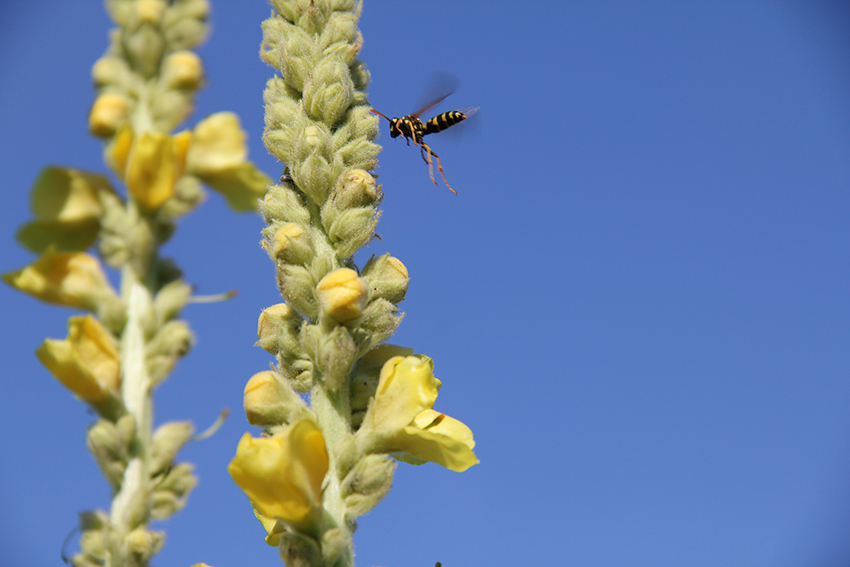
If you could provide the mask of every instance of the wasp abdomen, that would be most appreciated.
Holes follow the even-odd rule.
[[[434,116],[425,123],[423,134],[437,133],[445,129],[466,119],[468,117],[462,112],[457,110],[453,110]]]

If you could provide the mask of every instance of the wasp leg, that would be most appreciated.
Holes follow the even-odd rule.
[[[430,156],[436,158],[438,169],[446,186],[454,193],[457,195],[459,193],[451,187],[446,178],[441,164],[440,157],[434,152],[431,149],[428,145],[423,142],[421,144],[422,155],[429,167],[429,174],[432,181],[436,186],[437,184],[433,172],[433,161]],[[425,155],[427,152],[427,160]]]

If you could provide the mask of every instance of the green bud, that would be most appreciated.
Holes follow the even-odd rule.
[[[262,427],[292,423],[301,419],[309,417],[315,418],[302,399],[282,376],[272,371],[264,371],[253,375],[246,385],[244,391],[243,403],[248,422],[255,426]]]
[[[346,476],[342,484],[342,491],[346,508],[346,520],[352,520],[369,512],[385,497],[391,487],[393,475],[396,466],[394,460],[384,455],[372,454],[362,458],[357,464]]]
[[[313,384],[313,362],[308,358],[304,357],[289,361],[285,364],[278,364],[276,368],[277,372],[285,378],[296,392],[303,393],[309,392]]]
[[[185,500],[181,499],[172,492],[168,491],[154,491],[152,496],[151,511],[151,518],[155,520],[160,520],[168,518],[173,515],[181,509],[185,503]]]
[[[279,352],[288,357],[298,356],[302,351],[299,339],[299,334],[301,326],[304,322],[303,318],[293,309],[284,303],[279,303],[263,310],[258,321],[258,345],[271,354],[275,354]]]
[[[97,60],[92,68],[92,78],[95,85],[99,89],[108,85],[119,85],[126,82],[130,72],[126,62],[122,58],[113,56],[106,55]]]
[[[152,78],[158,70],[165,48],[163,37],[158,30],[149,25],[143,25],[134,31],[124,32],[123,43],[124,48],[134,68],[138,69],[145,78]]]
[[[204,190],[201,182],[197,177],[190,175],[183,175],[176,181],[173,194],[160,208],[158,214],[161,219],[174,219],[184,216],[192,211],[205,201],[207,194]]]
[[[130,413],[126,413],[119,418],[115,423],[116,428],[121,437],[123,444],[129,449],[131,443],[133,443],[136,437],[137,427],[135,416]]]
[[[146,346],[146,362],[148,373],[154,386],[169,375],[179,359],[189,351],[194,342],[194,336],[185,321],[179,320],[172,320],[162,326]]]
[[[373,142],[363,139],[358,139],[340,148],[339,154],[343,159],[345,164],[350,167],[370,170],[377,168],[377,157],[381,150],[381,147]]]
[[[266,223],[270,225],[273,221],[292,222],[307,226],[311,224],[310,214],[303,201],[301,196],[295,191],[285,186],[279,185],[273,185],[266,194],[260,208]]]
[[[318,304],[314,292],[316,282],[308,269],[302,266],[283,264],[278,266],[278,283],[281,293],[287,304],[309,319],[315,319],[318,315]]]
[[[331,332],[324,335],[318,342],[315,357],[316,364],[328,389],[335,392],[341,387],[349,373],[357,352],[357,346],[348,329],[341,325],[334,328]]]
[[[350,169],[338,178],[329,201],[323,208],[323,219],[324,217],[324,208],[334,207],[339,211],[350,208],[370,206],[380,201],[382,193],[373,176],[363,169]]]
[[[293,153],[291,158],[288,163],[296,163],[305,160],[312,156],[319,156],[327,162],[332,159],[333,139],[329,128],[323,124],[314,122],[309,124],[298,130],[293,146]],[[298,182],[296,177],[296,182],[300,188],[302,184]],[[293,170],[293,178],[296,174]]]
[[[281,71],[282,77],[287,84],[298,92],[302,92],[314,66],[312,59],[313,40],[310,34],[295,26],[288,26],[285,33],[284,48],[282,52],[278,51],[279,61],[271,64]]]
[[[348,75],[348,67],[340,57],[324,57],[314,70],[311,80],[305,82],[302,102],[302,106],[311,118],[322,122],[329,127],[333,126],[347,111],[353,99],[354,88]]]
[[[409,275],[407,269],[401,261],[387,254],[377,257],[372,257],[364,267],[362,276],[370,290],[370,297],[374,299],[383,298],[393,303],[398,303],[404,299],[409,283]]]
[[[351,537],[348,531],[339,527],[326,530],[322,535],[321,545],[322,555],[324,561],[324,565],[334,565],[341,556],[345,553],[350,553],[351,545]]]
[[[357,16],[354,14],[337,11],[332,14],[319,38],[319,48],[325,51],[328,47],[338,43],[344,43],[351,44],[358,42]],[[333,9],[338,10],[338,8]]]
[[[158,553],[163,547],[165,537],[162,532],[147,531],[143,526],[132,531],[126,535],[122,546],[129,565],[147,565],[152,557]]]
[[[399,314],[398,308],[394,304],[383,298],[378,298],[370,303],[364,311],[360,325],[364,330],[369,331],[372,335],[371,344],[376,345],[386,340],[393,334],[403,318],[403,314]]]
[[[88,449],[93,455],[100,470],[112,487],[116,489],[121,486],[129,458],[128,445],[128,440],[124,439],[117,427],[112,423],[106,420],[99,420],[88,429],[86,439]]]
[[[108,557],[107,544],[109,537],[109,517],[105,512],[98,510],[80,513],[79,526],[80,534],[79,544],[81,552],[72,558],[72,565],[99,565],[103,565]]]
[[[317,205],[321,205],[326,199],[329,192],[332,179],[332,170],[330,165],[326,159],[316,154],[313,154],[294,166],[292,172],[293,180],[304,193]]]
[[[152,437],[152,446],[150,459],[149,463],[150,471],[155,474],[165,469],[172,464],[179,450],[191,439],[194,432],[194,426],[189,422],[168,422],[157,428]]]
[[[338,256],[343,259],[351,256],[358,250],[370,242],[374,237],[376,227],[381,213],[376,211],[372,206],[348,209],[344,211],[327,227],[329,239],[334,246]]]
[[[275,77],[267,82],[267,86],[264,92],[266,127],[277,128],[292,128],[297,122],[300,117],[301,109],[300,105],[294,97],[297,93],[285,84],[280,77]]]
[[[370,73],[367,68],[366,64],[361,61],[355,61],[350,67],[350,75],[355,89],[358,91],[364,92],[367,88],[370,82]],[[362,101],[357,101],[359,105]]]
[[[298,16],[297,25],[302,29],[311,34],[319,34],[325,25],[332,11],[329,0],[311,0]]]
[[[157,293],[153,302],[153,308],[155,312],[157,320],[161,325],[177,317],[182,309],[187,303],[192,292],[192,287],[181,279],[177,279],[163,286]]]
[[[197,483],[197,479],[193,473],[193,465],[186,463],[181,463],[169,469],[164,475],[159,475],[153,490],[151,515],[152,519],[164,519],[174,514],[185,506],[189,494]]]
[[[169,51],[173,51],[191,49],[201,44],[204,40],[209,31],[209,27],[204,18],[182,17],[173,21],[169,17],[163,28],[163,33]],[[176,6],[191,4],[200,5],[200,3],[183,1],[176,3],[171,3],[170,13]]]
[[[290,24],[283,19],[271,17],[263,21],[261,25],[263,36],[260,52],[260,57],[263,62],[279,70],[281,66],[281,62],[283,42],[286,31]]]
[[[315,254],[310,233],[301,225],[293,223],[285,223],[278,225],[271,225],[275,230],[270,242],[264,243],[272,258],[288,264],[295,264],[304,265],[309,264]]]
[[[290,532],[286,532],[279,535],[279,548],[281,557],[287,567],[315,567],[324,564],[318,542],[309,536]]]

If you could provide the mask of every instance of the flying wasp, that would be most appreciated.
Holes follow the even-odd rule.
[[[423,123],[419,116],[437,105],[454,92],[454,88],[448,92],[429,102],[412,114],[400,117],[390,118],[373,109],[370,111],[389,120],[391,138],[403,136],[409,146],[411,141],[420,148],[423,160],[428,164],[430,178],[434,184],[438,185],[433,172],[433,158],[436,159],[438,169],[446,186],[457,195],[446,179],[440,158],[423,139],[424,135],[440,132],[470,117],[478,111],[478,107],[469,108],[444,112],[433,117]]]

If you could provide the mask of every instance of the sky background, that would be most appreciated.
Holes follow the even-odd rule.
[[[390,117],[411,113],[434,72],[454,73],[462,87],[436,111],[478,105],[482,110],[459,137],[448,132],[429,138],[459,196],[431,184],[418,151],[383,132],[379,170],[385,196],[379,234],[366,253],[392,252],[412,274],[403,323],[392,341],[433,357],[443,386],[436,407],[472,427],[481,464],[460,475],[433,465],[399,465],[389,497],[361,521],[355,537],[358,565],[391,567],[565,565],[588,566],[847,566],[850,557],[850,3],[810,1],[395,2],[367,0],[360,25],[366,42],[361,57],[371,71],[370,102]],[[226,303],[189,306],[184,312],[199,341],[156,395],[156,422],[189,419],[202,430],[227,406],[232,415],[214,438],[190,444],[179,456],[196,464],[200,482],[184,510],[163,525],[169,539],[154,565],[236,567],[280,564],[246,500],[224,470],[248,425],[241,410],[242,386],[272,358],[253,344],[260,310],[279,301],[272,264],[258,245],[262,223],[255,215],[233,215],[216,194],[180,225],[166,249],[202,295],[238,289],[239,297]],[[33,352],[45,337],[64,338],[70,310],[39,303],[4,286],[0,290],[3,378],[0,382],[0,564],[21,567],[59,565],[61,545],[82,510],[109,507],[109,491],[85,447],[85,429],[94,419],[35,359]],[[15,244],[14,230],[30,217],[27,193],[40,168],[50,163],[104,172],[100,142],[87,134],[86,116],[93,99],[89,67],[107,48],[108,19],[100,2],[7,0],[0,5],[0,271],[16,270],[34,258]],[[283,169],[262,147],[262,88],[273,72],[256,57],[267,3],[213,1],[212,34],[200,50],[209,77],[189,126],[216,110],[236,111],[249,134],[250,156],[272,177]]]

